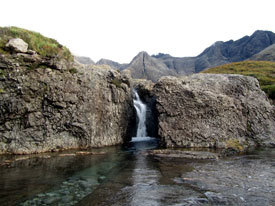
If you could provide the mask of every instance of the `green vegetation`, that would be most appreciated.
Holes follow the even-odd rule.
[[[121,86],[122,81],[116,78],[115,77],[112,81],[112,84],[116,85],[115,86],[120,88]]]
[[[0,88],[0,93],[4,93],[4,89]]]
[[[230,139],[226,141],[226,147],[229,148],[233,149],[237,151],[244,151],[244,148],[241,144],[238,139]]]
[[[208,69],[202,72],[203,73],[214,73],[219,74],[217,73],[228,74],[239,74],[248,76],[252,76],[258,79],[259,82],[262,90],[265,91],[269,98],[274,99],[275,99],[275,62],[261,61],[242,61],[244,62],[240,62],[223,65],[213,68]]]
[[[0,69],[0,77],[4,77],[6,74],[6,72],[4,70]]]
[[[72,67],[74,68],[72,68],[68,71],[72,74],[74,74],[78,72],[76,68]]]
[[[73,57],[69,50],[65,47],[60,44],[55,40],[50,38],[45,37],[39,33],[31,31],[16,27],[0,27],[0,52],[3,53],[7,53],[4,48],[5,48],[6,43],[12,38],[20,38],[24,40],[29,45],[29,49],[36,51],[38,53],[43,56],[49,56],[47,57],[57,56],[61,58],[64,58],[71,61],[73,60]]]

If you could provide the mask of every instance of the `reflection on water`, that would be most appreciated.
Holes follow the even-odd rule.
[[[150,167],[149,163],[145,155],[136,155],[137,160],[136,158],[135,164],[132,175],[133,182],[133,186],[130,188],[134,191],[130,192],[132,193],[131,201],[130,205],[133,206],[146,205],[149,201],[151,206],[152,205],[158,205],[159,199],[158,195],[160,194],[157,186],[159,181],[160,175],[161,177],[160,172],[153,167]]]
[[[157,147],[157,143],[155,139],[148,139],[145,141],[132,141],[129,146],[129,150],[123,163],[117,172],[112,174],[107,181],[102,184],[92,193],[81,201],[78,205],[84,206],[85,205],[91,206],[96,205],[100,206],[107,205],[119,206],[123,205],[128,206],[150,205],[152,206],[178,204],[184,202],[184,199],[193,196],[198,197],[202,194],[177,182],[176,183],[175,178],[179,178],[183,172],[192,170],[189,164],[170,161],[159,161],[145,155],[143,150],[148,148]]]
[[[7,166],[0,166],[0,205],[77,205],[81,206],[92,205],[132,206],[143,205],[157,206],[176,205],[254,205],[270,205],[274,204],[275,186],[274,180],[275,176],[274,150],[256,151],[247,155],[237,156],[216,161],[208,160],[201,161],[165,158],[154,158],[146,155],[144,150],[158,147],[158,142],[154,138],[133,139],[126,148],[112,147],[92,151],[104,151],[106,154],[94,155],[60,155],[60,153],[47,154],[30,156],[28,160],[20,160],[21,156],[0,156],[1,162],[12,157],[14,161]],[[64,153],[74,153],[74,151]]]

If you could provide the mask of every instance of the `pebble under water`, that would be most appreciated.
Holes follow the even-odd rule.
[[[145,150],[157,147],[157,141],[152,138],[145,138],[141,141],[131,141],[127,147],[111,147],[100,149],[90,149],[94,154],[82,155],[77,155],[76,151],[68,151],[57,153],[23,156],[0,156],[0,205],[115,205],[129,205],[133,206],[142,205],[158,206],[173,205],[275,205],[275,149],[257,150],[245,155],[241,155],[217,160],[192,160],[177,158],[158,158],[146,155]]]

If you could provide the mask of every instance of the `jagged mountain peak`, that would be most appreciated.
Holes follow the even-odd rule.
[[[133,78],[140,79],[146,79],[151,80],[155,83],[159,78],[163,76],[176,75],[175,71],[169,69],[163,62],[156,58],[150,56],[147,52],[143,51],[137,54],[133,59],[126,69],[130,71]]]
[[[142,58],[151,56],[145,51],[142,51],[138,53],[134,58],[135,59],[136,58],[140,58],[141,57]]]

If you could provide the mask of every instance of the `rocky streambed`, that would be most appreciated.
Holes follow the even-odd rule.
[[[180,150],[176,152],[177,156],[161,155],[151,155],[160,151],[153,152],[152,148],[157,146],[156,142],[149,141],[130,144],[127,148],[111,147],[86,151],[68,151],[60,153],[52,153],[40,155],[22,156],[16,156],[1,156],[1,162],[0,171],[0,205],[7,205],[137,205],[257,205],[275,205],[275,149],[268,149],[256,150],[245,154],[228,157],[212,158],[220,155],[214,150],[202,151]],[[193,157],[180,156],[179,153],[187,155]]]

